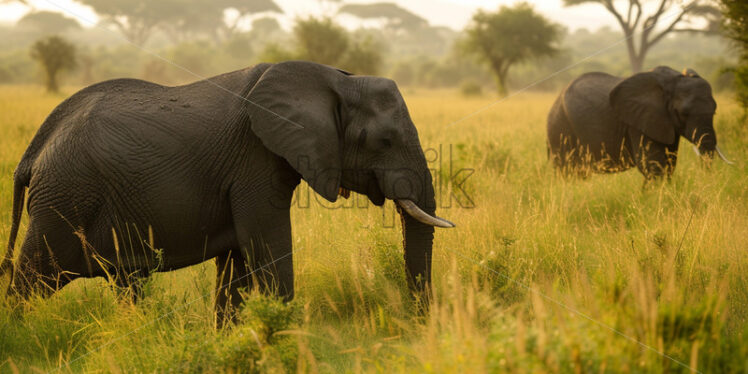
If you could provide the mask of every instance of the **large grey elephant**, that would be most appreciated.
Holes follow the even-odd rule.
[[[657,67],[651,71],[636,74],[626,79],[599,72],[587,73],[576,79],[563,90],[555,102],[548,116],[547,127],[549,156],[556,167],[567,173],[585,174],[589,172],[615,172],[625,170],[635,165],[645,176],[646,180],[671,175],[675,167],[680,136],[684,137],[695,145],[695,150],[706,157],[712,157],[715,151],[723,159],[729,163],[718,147],[713,122],[716,106],[709,83],[689,68],[680,73],[668,67]]]
[[[57,290],[76,277],[116,275],[121,279],[180,268],[215,258],[218,273],[216,306],[219,324],[241,301],[239,289],[253,285],[291,300],[294,294],[290,209],[293,191],[302,179],[330,202],[350,190],[366,195],[377,206],[389,198],[397,202],[402,217],[406,271],[413,292],[427,293],[431,277],[433,226],[450,227],[455,225],[434,215],[436,207],[431,177],[416,130],[394,81],[372,76],[357,76],[326,66],[300,60],[273,64],[262,64],[179,87],[167,87],[139,80],[121,79],[95,84],[78,92],[54,109],[31,142],[15,172],[12,223],[9,244],[1,269],[13,271],[11,291],[25,296],[33,289]],[[17,260],[13,261],[14,243],[18,230],[27,186],[29,227]]]

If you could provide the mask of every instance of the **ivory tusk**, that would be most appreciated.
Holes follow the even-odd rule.
[[[693,145],[692,148],[695,153],[699,156],[701,156],[701,153],[696,145]]]
[[[432,226],[446,228],[450,228],[455,227],[455,224],[449,221],[436,216],[432,216],[426,213],[417,206],[413,201],[409,200],[395,200],[398,205],[403,209],[411,216],[420,222]]]
[[[716,146],[716,150],[719,156],[723,161],[729,165],[733,165],[734,163],[735,162],[731,161],[728,159],[726,157],[722,152],[718,146]]]

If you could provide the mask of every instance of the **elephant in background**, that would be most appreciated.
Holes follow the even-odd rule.
[[[8,250],[0,268],[12,274],[10,291],[27,297],[32,290],[57,290],[75,278],[118,275],[118,281],[130,275],[147,276],[150,271],[169,271],[215,258],[217,270],[216,309],[219,324],[233,317],[231,312],[241,301],[240,288],[256,286],[290,300],[294,295],[290,209],[293,191],[302,178],[329,202],[351,190],[366,195],[377,206],[392,198],[397,203],[402,219],[405,268],[413,293],[429,295],[434,227],[454,227],[452,223],[435,216],[436,205],[431,176],[415,128],[401,94],[392,80],[369,76],[357,76],[326,66],[300,60],[271,64],[262,64],[182,86],[167,87],[135,79],[118,79],[89,86],[70,97],[53,110],[31,142],[15,171],[12,223]],[[15,264],[13,250],[28,186],[29,227]]]
[[[680,73],[668,67],[660,66],[648,72],[639,73],[627,78],[622,78],[599,72],[586,73],[571,82],[560,94],[549,113],[547,121],[548,149],[549,157],[556,168],[567,174],[573,173],[586,175],[590,172],[616,172],[628,169],[635,165],[645,176],[645,181],[665,176],[670,177],[676,165],[680,136],[684,137],[695,145],[694,149],[703,157],[710,158],[716,153],[724,160],[729,163],[717,145],[717,139],[713,124],[716,106],[709,83],[692,70],[687,69]]]

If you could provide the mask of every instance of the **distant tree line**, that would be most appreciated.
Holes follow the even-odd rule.
[[[199,0],[76,0],[90,7],[103,18],[104,22],[115,26],[128,40],[137,45],[143,46],[158,28],[166,34],[175,42],[180,42],[190,38],[202,36],[207,36],[216,40],[224,40],[230,38],[237,29],[237,25],[243,20],[254,14],[266,12],[282,13],[281,8],[271,0],[213,0],[209,1]],[[233,15],[228,21],[227,13]]]
[[[527,2],[477,12],[463,32],[431,25],[427,20],[395,4],[386,2],[365,4],[325,1],[326,15],[296,19],[290,31],[283,30],[278,20],[284,10],[271,0],[246,1],[224,0],[209,2],[194,0],[167,0],[156,2],[140,0],[76,0],[91,7],[100,17],[98,28],[84,28],[75,20],[61,13],[33,10],[17,22],[14,28],[0,27],[0,83],[30,81],[36,73],[29,61],[33,59],[40,62],[38,72],[47,78],[48,87],[55,87],[60,73],[74,69],[69,81],[81,84],[122,76],[138,77],[162,83],[175,84],[249,66],[257,62],[305,59],[336,66],[357,74],[388,75],[404,86],[462,87],[466,93],[475,94],[485,88],[503,93],[532,84],[533,89],[557,89],[580,72],[597,70],[624,75],[636,70],[662,64],[678,67],[693,67],[716,82],[715,88],[726,87],[730,83],[726,74],[718,74],[719,67],[732,66],[732,72],[739,67],[720,41],[703,33],[693,34],[694,19],[713,20],[713,12],[694,0],[682,7],[673,2],[659,0],[645,9],[637,0],[631,0],[626,9],[605,0],[598,1],[612,16],[621,18],[627,26],[623,33],[607,28],[593,32],[583,29],[570,32],[539,14]],[[39,49],[49,45],[50,34],[70,41],[72,63],[48,67]],[[351,31],[341,27],[337,20],[343,14],[365,20],[367,27]],[[623,38],[636,39],[634,51],[638,64],[633,64],[631,49],[625,44],[590,58],[591,54],[621,42]],[[184,69],[175,68],[165,61],[134,49],[117,34],[133,43],[156,53]],[[711,31],[713,22],[699,23]],[[644,28],[657,32],[644,35]],[[582,2],[567,0],[569,6]],[[114,31],[103,33],[101,27]]]
[[[261,55],[260,60],[270,62],[297,59],[313,61],[348,70],[356,74],[369,75],[377,75],[380,71],[383,59],[382,52],[384,46],[371,36],[351,34],[328,18],[309,18],[297,20],[293,30],[292,46],[290,49],[274,43],[267,45]]]

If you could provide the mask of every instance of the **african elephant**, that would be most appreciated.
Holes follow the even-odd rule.
[[[11,291],[25,296],[33,289],[57,290],[75,278],[125,274],[145,276],[151,271],[169,271],[214,258],[217,267],[216,310],[220,324],[241,301],[239,288],[256,286],[290,300],[294,295],[290,209],[293,191],[303,178],[313,190],[331,202],[351,190],[365,195],[380,207],[387,198],[397,202],[403,225],[405,265],[412,291],[428,293],[434,226],[453,227],[452,223],[435,216],[436,203],[431,178],[417,132],[394,81],[373,76],[357,76],[323,65],[301,61],[290,61],[274,64],[263,64],[181,86],[167,87],[139,80],[121,79],[103,82],[82,89],[53,110],[33,139],[15,171],[11,235],[2,269],[13,271]],[[18,259],[13,264],[13,251],[27,186],[29,225]]]
[[[692,70],[687,69],[680,73],[668,67],[657,67],[651,71],[636,74],[626,79],[599,72],[587,73],[576,79],[561,92],[549,113],[547,121],[548,146],[549,156],[557,168],[567,172],[583,174],[590,172],[619,172],[636,165],[648,180],[664,176],[670,177],[675,167],[680,136],[684,137],[696,145],[695,150],[706,157],[712,157],[715,151],[724,160],[729,163],[718,147],[713,122],[716,106],[709,83]]]

